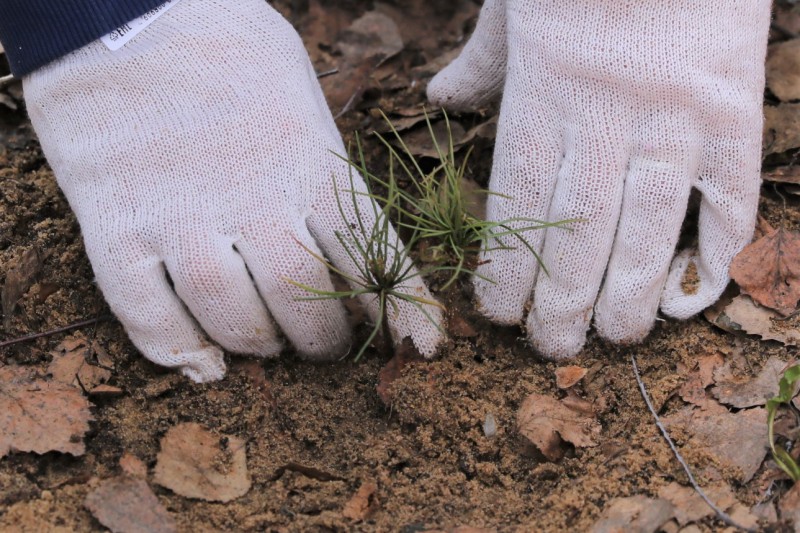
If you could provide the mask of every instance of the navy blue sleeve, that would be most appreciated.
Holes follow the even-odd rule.
[[[112,30],[162,4],[165,0],[0,0],[0,41],[3,45],[13,74],[20,77],[98,39]]]

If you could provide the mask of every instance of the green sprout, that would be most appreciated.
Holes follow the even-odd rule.
[[[393,175],[394,163],[390,156],[390,176],[385,196],[379,197],[372,193],[367,182],[368,189],[367,193],[356,191],[354,184],[354,170],[364,176],[368,175],[365,158],[361,144],[357,138],[358,160],[344,158],[349,164],[350,189],[345,191],[349,196],[348,200],[342,198],[338,187],[334,184],[334,193],[341,218],[347,231],[335,233],[337,240],[346,253],[355,273],[351,274],[337,267],[302,244],[303,248],[331,271],[348,282],[351,289],[340,291],[325,291],[288,279],[286,281],[314,295],[300,299],[309,300],[347,299],[365,295],[373,295],[377,300],[378,314],[373,328],[355,356],[356,362],[360,359],[367,348],[380,333],[386,350],[391,347],[391,335],[389,325],[390,314],[399,312],[398,302],[405,301],[418,308],[431,323],[441,330],[440,326],[428,311],[429,306],[444,308],[439,302],[402,291],[413,278],[445,269],[438,265],[422,271],[415,270],[408,253],[420,239],[419,232],[411,232],[404,246],[398,235],[392,228],[392,212],[397,209],[401,194]],[[357,200],[359,195],[367,196],[371,201],[372,217],[362,211]],[[352,202],[355,212],[355,221],[348,220],[342,201]],[[380,198],[382,206],[377,203]]]
[[[780,469],[784,471],[795,483],[800,479],[800,467],[795,460],[786,449],[775,442],[774,429],[774,422],[777,415],[778,409],[782,404],[791,405],[791,401],[797,391],[798,383],[800,380],[800,365],[794,365],[786,369],[779,382],[779,391],[778,395],[768,400],[766,404],[768,419],[768,436],[773,458]]]
[[[469,212],[463,186],[465,173],[472,148],[468,150],[460,164],[456,161],[456,152],[448,116],[444,113],[447,135],[447,146],[443,150],[437,140],[427,113],[425,119],[431,138],[434,143],[440,162],[432,171],[426,173],[389,119],[381,113],[399,147],[399,152],[385,137],[375,134],[399,164],[405,178],[413,185],[410,192],[399,188],[393,182],[393,173],[388,181],[369,173],[365,174],[366,179],[389,189],[396,189],[403,202],[398,202],[398,226],[410,229],[421,240],[439,242],[433,249],[434,254],[453,265],[452,274],[442,288],[447,288],[464,273],[478,275],[466,266],[468,256],[481,250],[513,249],[511,245],[502,241],[507,238],[526,248],[536,259],[546,274],[546,269],[540,257],[524,236],[524,232],[552,227],[563,227],[579,219],[549,222],[520,217],[499,221],[486,221]],[[479,192],[510,199],[510,197],[484,190]],[[499,244],[493,248],[488,246],[491,239]]]

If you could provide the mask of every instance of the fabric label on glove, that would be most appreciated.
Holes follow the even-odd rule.
[[[149,11],[143,15],[119,27],[100,39],[111,51],[115,51],[121,48],[163,14],[174,6],[180,2],[180,0],[167,0],[165,3]]]

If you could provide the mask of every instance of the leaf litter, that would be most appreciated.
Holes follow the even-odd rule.
[[[0,366],[0,459],[11,452],[31,452],[42,454],[53,451],[79,456],[85,453],[84,436],[89,429],[89,422],[93,420],[90,403],[77,388],[61,383],[48,381],[33,377],[29,369],[21,367]]]
[[[243,496],[249,491],[251,484],[247,469],[245,442],[240,438],[233,436],[221,436],[213,433],[197,423],[184,423],[170,429],[161,441],[161,450],[158,455],[154,475],[154,482],[184,497],[210,501],[227,502]]]

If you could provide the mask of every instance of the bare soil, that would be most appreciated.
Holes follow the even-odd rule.
[[[631,347],[610,346],[591,334],[585,350],[572,363],[589,371],[573,392],[593,405],[602,428],[599,446],[578,449],[569,447],[561,461],[549,462],[516,431],[516,413],[525,397],[534,392],[560,398],[568,394],[555,386],[555,363],[540,361],[526,343],[522,329],[493,326],[476,312],[467,279],[436,296],[475,331],[473,336],[453,336],[437,360],[410,366],[394,385],[394,402],[387,409],[376,392],[379,371],[393,355],[370,349],[362,361],[316,366],[298,360],[291,352],[269,362],[230,356],[228,377],[217,383],[199,386],[150,364],[137,353],[116,321],[110,319],[78,331],[99,343],[114,361],[110,383],[124,391],[119,397],[93,399],[95,416],[84,456],[18,453],[0,459],[0,531],[91,531],[104,529],[82,503],[96,480],[116,475],[123,452],[140,457],[152,471],[163,435],[178,422],[197,422],[213,431],[245,439],[252,487],[246,495],[226,504],[187,499],[151,483],[152,488],[183,531],[420,531],[468,526],[504,531],[586,531],[596,522],[611,499],[639,494],[653,496],[672,481],[689,482],[658,431],[633,378],[630,356],[636,353],[645,382],[662,414],[672,412],[683,404],[675,394],[700,356],[744,354],[754,376],[770,356],[793,360],[794,349],[719,330],[701,316],[684,322],[660,320],[645,343]],[[0,280],[23,251],[35,247],[43,256],[42,267],[3,330],[0,341],[110,314],[96,285],[82,245],[79,228],[48,167],[22,109],[15,112],[0,107]],[[401,23],[407,47],[392,64],[407,73],[456,47],[475,22],[476,4],[467,19],[453,25],[454,8],[433,1],[412,3],[417,20],[448,30],[416,37]],[[369,88],[354,108],[337,120],[346,137],[378,127],[381,121],[369,110],[377,105],[388,111],[424,104],[424,76],[416,84],[395,89]],[[701,484],[726,482],[747,507],[775,498],[784,488],[772,485],[768,464],[749,484],[738,483],[737,473],[718,466],[704,448],[683,449]],[[327,28],[300,2],[280,4],[302,33],[321,42],[375,6],[367,0],[338,3]],[[0,349],[2,365],[33,365],[44,372],[63,333]],[[764,187],[761,214],[773,224],[796,230],[800,225],[800,202],[770,185]],[[364,482],[377,482],[374,510],[362,521],[343,517],[342,509]],[[491,163],[491,143],[479,143],[469,170],[472,178],[485,185]],[[367,154],[374,169],[387,164],[375,140],[367,137]],[[482,425],[490,413],[497,421],[497,434],[487,438]],[[721,530],[722,523],[708,517],[698,524],[703,531]],[[457,117],[466,128],[486,120],[484,115]],[[320,67],[335,54],[323,57],[316,48],[311,54]],[[363,339],[369,328],[361,325],[356,332]],[[687,223],[688,241],[694,228]]]

